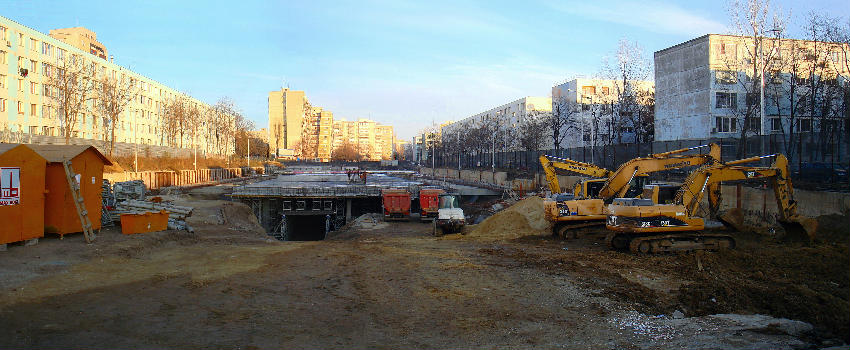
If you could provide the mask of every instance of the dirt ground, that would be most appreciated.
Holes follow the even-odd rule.
[[[822,242],[812,246],[786,246],[756,237],[745,238],[738,250],[716,253],[645,256],[606,251],[600,234],[588,229],[578,239],[566,241],[543,235],[497,241],[452,235],[441,238],[430,237],[430,224],[397,221],[384,225],[353,225],[321,242],[277,242],[262,235],[241,205],[189,196],[175,199],[195,205],[195,233],[165,232],[125,236],[113,228],[101,232],[94,244],[86,245],[80,235],[44,239],[35,246],[10,246],[0,257],[0,348],[169,348],[206,347],[225,348],[609,348],[642,349],[659,348],[748,349],[819,348],[839,345],[848,340],[848,252],[846,242]]]

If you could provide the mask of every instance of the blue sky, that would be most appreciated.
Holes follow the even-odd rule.
[[[221,96],[231,97],[258,128],[267,125],[267,93],[285,86],[304,91],[313,104],[332,110],[335,117],[351,120],[363,117],[394,125],[399,137],[407,139],[433,121],[456,120],[526,96],[549,96],[553,84],[581,75],[591,76],[599,72],[602,59],[616,49],[618,41],[623,38],[640,43],[649,59],[653,52],[704,34],[727,32],[728,16],[724,1],[496,1],[354,1],[350,2],[316,1],[0,1],[0,14],[45,33],[54,28],[84,26],[95,31],[119,64],[213,104]],[[798,19],[811,10],[847,17],[850,13],[846,1],[773,1]]]

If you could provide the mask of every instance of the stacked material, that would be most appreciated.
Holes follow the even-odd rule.
[[[119,201],[115,211],[111,212],[112,220],[116,221],[120,220],[120,214],[130,213],[134,214],[138,214],[150,212],[158,212],[163,210],[169,213],[168,222],[168,229],[181,230],[186,230],[192,232],[192,228],[186,223],[186,217],[191,215],[193,207],[180,206],[162,203],[156,203],[139,200],[132,200]]]
[[[118,182],[113,185],[114,196],[117,202],[120,202],[126,200],[143,200],[145,196],[146,188],[144,182],[140,180],[132,180],[130,181]]]

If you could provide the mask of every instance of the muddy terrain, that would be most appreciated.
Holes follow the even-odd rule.
[[[104,230],[93,245],[86,245],[81,237],[47,238],[34,246],[12,246],[0,255],[0,342],[3,348],[347,348],[712,348],[824,348],[848,342],[848,253],[846,240],[788,245],[758,236],[741,237],[739,250],[711,253],[646,256],[607,251],[597,230],[585,229],[577,240],[552,239],[534,223],[512,227],[527,233],[517,236],[507,235],[491,222],[494,239],[472,226],[466,235],[430,236],[430,225],[416,222],[386,223],[362,220],[320,242],[280,242],[264,237],[246,207],[239,204],[189,198],[199,209],[193,214],[196,233],[165,232],[124,236],[115,228]],[[502,216],[516,221],[519,216],[508,214]]]

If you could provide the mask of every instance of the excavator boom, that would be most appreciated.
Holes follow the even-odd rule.
[[[553,194],[562,192],[560,186],[555,169],[560,169],[572,172],[591,177],[600,178],[606,178],[610,176],[611,171],[592,164],[580,162],[568,159],[545,155],[540,155],[539,160],[544,171],[550,190]]]
[[[656,154],[641,158],[635,158],[621,165],[607,181],[599,193],[598,198],[608,201],[614,198],[624,197],[629,189],[636,176],[655,172],[679,169],[691,166],[696,166],[719,163],[721,154],[721,147],[713,142],[712,144],[693,147]],[[706,154],[682,155],[682,153],[703,148],[710,148]]]

